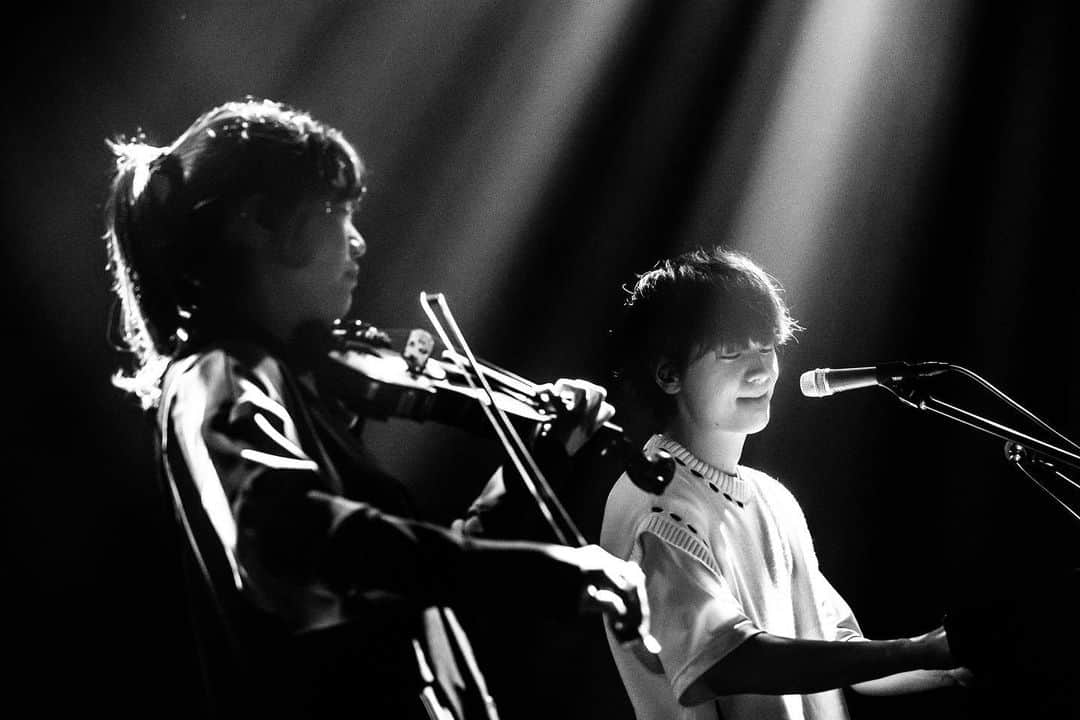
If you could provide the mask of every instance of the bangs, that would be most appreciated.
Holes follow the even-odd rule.
[[[790,322],[780,303],[771,294],[752,287],[725,288],[722,292],[715,288],[706,293],[705,304],[711,311],[703,313],[700,322],[692,331],[692,341],[695,346],[706,349],[716,347],[740,348],[749,345],[751,341],[761,345],[783,345],[790,337]]]
[[[307,141],[312,145],[316,161],[313,176],[314,184],[310,189],[329,200],[336,202],[356,201],[362,198],[366,191],[363,164],[356,152],[337,132],[335,131],[319,136],[311,135]]]
[[[201,158],[196,174],[206,174],[206,179],[196,176],[193,205],[219,200],[235,200],[254,193],[265,192],[279,205],[297,203],[306,195],[332,201],[358,200],[364,193],[364,165],[353,147],[338,130],[316,120],[308,114],[274,101],[249,100],[244,102],[228,103],[210,112],[187,133],[192,145],[187,151]]]

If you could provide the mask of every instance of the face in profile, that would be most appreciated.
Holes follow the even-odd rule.
[[[289,248],[288,288],[282,287],[281,292],[291,292],[298,314],[305,320],[316,320],[327,323],[346,314],[351,305],[353,292],[358,282],[358,261],[366,251],[366,243],[352,222],[357,209],[357,200],[315,201],[303,203],[283,225],[281,241]]]
[[[715,347],[704,351],[689,362],[682,375],[675,396],[677,411],[682,421],[704,430],[748,434],[760,431],[768,424],[772,394],[779,374],[779,368],[775,345],[750,341],[743,345]]]

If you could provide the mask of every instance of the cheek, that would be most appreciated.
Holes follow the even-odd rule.
[[[297,251],[306,254],[309,264],[325,267],[329,267],[340,264],[349,257],[349,248],[348,235],[343,229],[340,221],[331,215],[319,214],[310,219],[305,228],[305,232],[297,239],[302,247]]]
[[[730,401],[734,396],[738,395],[743,384],[742,377],[742,370],[738,368],[733,367],[731,368],[720,368],[712,379],[713,394],[718,397]]]
[[[287,260],[291,266],[298,268],[306,268],[317,262],[320,242],[320,236],[319,217],[306,216],[295,226],[284,240],[284,251],[287,255]]]
[[[682,382],[681,392],[688,398],[696,402],[701,402],[710,397],[714,394],[714,389],[707,374],[700,367],[692,366],[685,373]]]
[[[689,410],[697,417],[713,417],[719,412],[730,411],[734,403],[734,398],[738,384],[721,372],[694,372],[688,373],[684,381],[682,392]]]

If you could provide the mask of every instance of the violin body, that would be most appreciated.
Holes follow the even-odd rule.
[[[460,355],[446,348],[442,352],[443,359],[433,356],[434,342],[427,331],[417,330],[409,331],[407,340],[397,342],[405,349],[398,353],[389,333],[356,320],[350,324],[338,322],[333,329],[334,345],[326,352],[319,382],[353,412],[376,419],[403,418],[421,422],[431,421],[485,434],[492,433],[491,419],[486,411],[493,403],[518,431],[527,434],[546,430],[558,417],[558,402],[547,389],[489,363],[472,370]],[[604,423],[590,443],[602,455],[612,455],[618,459],[634,483],[647,492],[662,495],[674,473],[674,460],[665,452],[647,458],[616,424]],[[478,372],[482,373],[491,393],[478,386]]]
[[[460,337],[465,355],[446,347],[441,359],[431,356],[435,341],[427,331],[412,330],[402,353],[394,351],[389,334],[358,321],[349,326],[338,322],[332,332],[337,344],[325,353],[319,381],[351,410],[372,418],[404,417],[419,421],[433,420],[472,430],[485,428],[496,433],[559,542],[583,547],[587,542],[552,490],[518,433],[518,425],[545,434],[559,418],[559,405],[549,386],[537,385],[499,367],[478,361]],[[600,456],[616,455],[631,480],[648,493],[662,494],[674,474],[674,459],[663,451],[647,458],[619,427],[605,422],[590,444],[600,446]],[[659,645],[648,633],[640,613],[612,620],[612,630],[621,641],[632,646],[643,663],[656,673],[660,670]],[[448,346],[452,341],[433,315],[429,314]],[[459,334],[446,306],[446,318]],[[444,305],[441,294],[434,299]],[[422,303],[429,298],[423,292]]]
[[[432,421],[478,432],[489,430],[483,407],[491,403],[483,391],[468,386],[459,368],[431,357],[419,368],[407,361],[403,355],[387,348],[353,342],[347,346],[330,351],[320,377],[348,408],[365,416],[379,419],[404,418],[421,422]],[[498,407],[524,426],[548,423],[554,419],[553,415],[510,393],[500,392],[494,395]]]

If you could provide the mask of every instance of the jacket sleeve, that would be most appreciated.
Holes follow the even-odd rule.
[[[480,494],[471,505],[463,518],[455,523],[455,528],[472,537],[522,539],[545,542],[556,542],[558,538],[540,509],[539,505],[513,465],[507,463],[497,469]],[[542,438],[534,442],[531,452],[553,493],[576,522],[581,498],[570,490],[580,487],[587,479],[579,467],[566,453],[560,444],[548,438]]]
[[[576,574],[534,544],[498,544],[463,538],[460,534],[437,526],[388,514],[369,504],[352,501],[339,494],[331,477],[302,446],[275,362],[267,359],[250,368],[220,350],[201,358],[178,377],[167,395],[167,437],[175,443],[204,509],[232,565],[238,585],[262,607],[299,629],[332,623],[342,618],[348,597],[376,593],[421,607],[458,602],[493,586],[484,579],[501,575],[508,583],[531,576],[565,589],[576,580]]]

